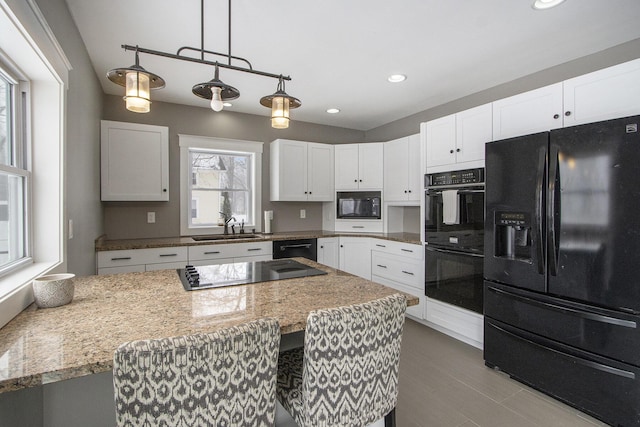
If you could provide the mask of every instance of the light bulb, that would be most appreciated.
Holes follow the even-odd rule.
[[[211,104],[210,104],[212,109],[217,112],[221,111],[223,108],[223,103],[221,97],[221,92],[222,88],[220,87],[214,86],[212,87],[211,88],[212,96],[211,100]]]
[[[271,123],[273,128],[280,129],[285,129],[289,127],[289,99],[285,97],[278,97],[273,98],[272,103],[272,110]]]
[[[126,72],[125,89],[126,94],[124,98],[126,102],[126,108],[131,111],[141,113],[146,113],[150,111],[150,99],[149,76],[143,73],[133,71],[133,72]]]

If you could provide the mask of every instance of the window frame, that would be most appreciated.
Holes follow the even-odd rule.
[[[26,77],[19,72],[15,71],[15,67],[0,56],[0,75],[11,84],[11,107],[12,111],[10,128],[12,149],[11,154],[11,165],[0,165],[0,171],[24,178],[23,193],[23,235],[24,255],[20,258],[0,266],[0,278],[5,277],[15,271],[33,263],[32,252],[33,254],[32,229],[33,222],[31,206],[32,180],[30,151],[31,143],[30,125],[31,121],[31,86]]]
[[[196,149],[209,150],[232,153],[245,153],[250,155],[253,159],[252,171],[250,173],[250,185],[252,189],[252,203],[254,224],[245,224],[246,228],[261,230],[262,180],[262,163],[263,143],[259,142],[179,134],[180,158],[180,230],[181,236],[188,236],[204,234],[223,234],[224,226],[190,226],[191,194],[192,177],[189,162],[189,152]]]

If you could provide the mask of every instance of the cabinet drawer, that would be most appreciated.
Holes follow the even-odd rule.
[[[97,259],[98,269],[136,265],[145,265],[145,257],[143,253],[144,250],[118,250],[116,251],[102,251],[97,253]],[[144,266],[143,269],[139,271],[144,271]]]
[[[145,272],[145,265],[139,264],[141,265],[133,265],[117,267],[112,267],[98,268],[97,274],[100,275],[117,274],[124,273]]]
[[[145,264],[170,263],[178,263],[186,264],[188,257],[188,248],[184,245],[179,247],[167,247],[163,248],[141,249],[140,251]]]
[[[190,263],[197,260],[213,260],[227,258],[232,258],[234,255],[232,245],[228,244],[218,244],[214,245],[201,245],[188,247],[188,258]]]
[[[384,254],[373,250],[372,255],[372,274],[392,280],[401,284],[407,285],[422,291],[424,294],[423,263],[393,255]]]
[[[181,261],[183,262],[160,263],[150,264],[146,264],[145,267],[145,271],[150,272],[148,271],[153,271],[169,269],[180,269],[184,268],[187,262],[185,261]]]
[[[268,255],[271,256],[272,254],[272,241],[265,241],[267,242],[244,243],[240,243],[231,245],[234,258],[239,257],[248,257]]]
[[[335,220],[335,230],[338,232],[383,232],[383,222],[380,220]]]
[[[391,241],[378,239],[374,239],[372,250],[383,252],[389,254],[399,255],[403,257],[419,260],[423,259],[424,246],[420,245]]]
[[[418,305],[408,306],[406,310],[406,314],[410,315],[419,319],[424,319],[424,311],[426,303],[426,297],[424,294],[424,292],[412,287],[402,285],[386,278],[374,275],[372,277],[372,281],[411,295],[418,297],[419,301]]]

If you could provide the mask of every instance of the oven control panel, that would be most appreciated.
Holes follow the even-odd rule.
[[[472,169],[429,174],[425,175],[425,187],[437,187],[446,186],[465,185],[480,184],[484,183],[484,168],[478,168]]]

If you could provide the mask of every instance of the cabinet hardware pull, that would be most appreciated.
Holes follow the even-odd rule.
[[[352,228],[356,228],[361,229],[359,228],[364,228],[364,226],[352,226]]]
[[[572,114],[571,111],[566,111],[565,113],[565,117],[566,115],[567,117],[571,115]]]
[[[404,190],[405,195],[407,192],[407,190]]]
[[[167,191],[166,187],[164,190],[163,188],[163,192],[167,192]]]
[[[213,254],[218,254],[221,252],[219,251],[208,251],[203,253],[206,255]]]
[[[382,248],[386,247],[386,245],[378,244],[375,245],[378,247],[384,247]]]
[[[118,257],[114,258],[111,258],[111,261],[128,260],[131,260],[131,257]]]
[[[402,272],[406,274],[411,275],[412,275],[413,277],[414,273],[402,270]]]
[[[378,264],[377,266],[383,268],[385,268],[386,270],[387,266]]]
[[[456,152],[460,152],[461,150],[462,149],[458,148],[457,147]]]
[[[178,255],[175,253],[171,254],[161,254],[158,256],[163,257],[173,257]]]
[[[450,150],[450,153],[454,153],[454,150]]]
[[[358,182],[356,178],[354,181],[354,182]]]
[[[407,249],[403,248],[401,248],[401,252],[402,251],[413,253],[415,251]]]
[[[560,117],[559,114],[555,114],[553,117],[554,119],[558,119]]]
[[[263,249],[261,248],[248,248],[247,251],[260,251]]]
[[[408,193],[411,193],[413,191],[409,190],[408,189]]]

